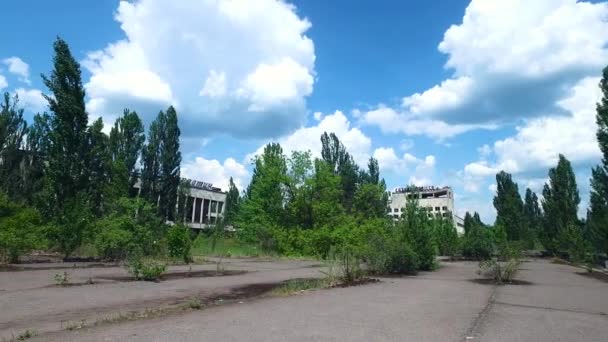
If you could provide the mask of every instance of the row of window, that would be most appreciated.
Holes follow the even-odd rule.
[[[436,212],[442,211],[440,210],[447,211],[449,207],[445,206],[441,207],[438,206],[434,207]],[[427,211],[431,212],[433,211],[433,207],[423,207],[422,209]],[[399,208],[394,208],[393,211],[394,212],[396,213],[399,212]],[[405,212],[405,208],[401,208],[401,212]],[[392,209],[388,208],[388,212],[390,212],[390,210]]]
[[[449,213],[445,212],[442,213],[430,214],[428,214],[429,219],[430,218],[436,217],[440,217],[440,216],[445,218],[449,217]],[[395,214],[393,217],[394,219],[398,219],[399,217],[400,216]],[[406,216],[404,215],[406,214],[401,214],[402,217]]]

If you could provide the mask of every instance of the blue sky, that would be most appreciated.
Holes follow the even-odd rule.
[[[126,2],[62,0],[51,2],[24,0],[3,4],[1,28],[6,34],[0,52],[0,90],[18,93],[29,115],[46,109],[41,94],[46,91],[38,76],[51,70],[52,43],[56,35],[63,37],[83,66],[83,80],[87,89],[87,108],[92,119],[102,117],[109,126],[125,106],[136,110],[148,124],[158,111],[173,103],[177,107],[182,130],[183,175],[224,186],[231,175],[244,187],[250,178],[249,160],[267,141],[280,141],[286,151],[308,149],[318,154],[320,134],[325,130],[336,132],[361,165],[372,155],[377,158],[390,189],[411,183],[454,186],[457,211],[476,210],[489,222],[495,218],[491,203],[495,173],[502,169],[512,173],[522,192],[528,187],[539,192],[560,151],[573,162],[583,201],[580,212],[584,212],[589,189],[589,169],[601,158],[595,139],[594,106],[600,95],[597,89],[598,76],[608,61],[608,4],[600,1],[553,0],[393,1],[276,1],[272,0],[182,1],[177,4],[159,0],[143,0]]]

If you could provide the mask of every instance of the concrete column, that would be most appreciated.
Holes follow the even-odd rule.
[[[211,208],[211,204],[212,200],[210,199],[209,198],[209,203],[207,211],[208,222],[210,223],[211,219],[210,221],[211,215],[210,217]]]
[[[206,223],[202,220],[205,218],[205,198],[204,198],[202,199],[201,200],[201,223]],[[207,220],[209,220],[209,216],[207,216]]]
[[[195,217],[196,201],[196,197],[192,197],[192,210],[191,219],[191,223],[194,223],[195,221]]]

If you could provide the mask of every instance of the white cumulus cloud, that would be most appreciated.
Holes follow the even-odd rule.
[[[31,84],[29,77],[30,76],[29,69],[29,65],[20,58],[15,56],[6,58],[1,61],[8,67],[8,71],[18,76],[20,81],[27,84]]]
[[[83,64],[92,74],[85,86],[90,99],[86,106],[91,114],[109,117],[127,107],[133,108],[148,121],[160,110],[172,103],[177,108],[182,124],[184,136],[209,136],[220,132],[239,137],[275,137],[289,132],[304,123],[306,114],[306,97],[313,92],[315,55],[313,42],[305,34],[311,25],[307,19],[299,17],[294,6],[280,0],[188,0],[176,2],[160,0],[120,1],[115,17],[126,37],[100,50],[89,53]]]
[[[249,181],[250,175],[244,165],[231,158],[227,158],[223,163],[215,159],[206,159],[202,157],[197,157],[193,160],[182,163],[181,172],[182,177],[188,178],[211,183],[215,186],[219,187],[224,191],[228,190],[230,176],[232,177],[239,191],[243,191]]]
[[[42,93],[39,89],[32,89],[18,88],[14,90],[19,99],[19,104],[24,108],[29,111],[36,113],[40,113],[46,111],[48,107],[48,101],[44,97]]]

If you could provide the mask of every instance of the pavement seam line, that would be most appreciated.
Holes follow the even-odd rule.
[[[490,295],[485,306],[474,319],[469,328],[465,333],[461,341],[469,341],[472,339],[474,339],[477,332],[488,315],[495,301],[496,294],[498,286],[497,285],[493,285]]]
[[[553,311],[567,312],[574,313],[578,313],[591,315],[602,316],[608,317],[608,314],[604,312],[591,312],[579,310],[571,309],[564,309],[548,307],[530,305],[522,304],[516,304],[503,302],[499,301],[495,301],[494,304],[498,304],[500,305],[518,307],[535,309]]]

